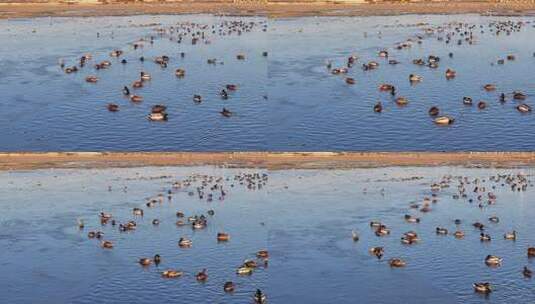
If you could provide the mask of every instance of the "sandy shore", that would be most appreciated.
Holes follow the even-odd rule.
[[[117,153],[105,153],[82,152],[78,153],[0,153],[0,170],[26,170],[48,168],[98,168],[121,167],[162,166],[187,166],[210,165],[233,167],[248,167],[272,169],[290,169],[294,168],[305,169],[338,169],[395,166],[442,166],[491,167],[506,167],[535,166],[535,152],[400,152],[346,152],[342,153],[320,152],[281,153],[269,152],[223,152],[219,153],[187,152],[153,153],[149,152]]]
[[[266,4],[259,3],[253,4],[235,4],[227,2],[193,2],[130,4],[71,4],[37,3],[0,3],[0,19],[11,18],[54,16],[123,16],[143,14],[184,14],[203,13],[241,15],[259,15],[273,17],[321,16],[359,16],[413,14],[450,14],[469,13],[509,15],[530,15],[535,14],[535,3],[521,2],[500,3],[484,2],[455,2],[409,3],[353,4],[333,3],[291,2],[273,1]]]

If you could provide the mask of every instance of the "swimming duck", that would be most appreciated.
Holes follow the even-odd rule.
[[[152,260],[148,258],[140,258],[138,262],[140,265],[145,266],[149,266],[152,262]]]
[[[381,84],[379,87],[379,91],[392,91],[392,90],[394,86],[390,84]]]
[[[397,105],[402,106],[407,105],[408,103],[408,99],[404,97],[397,97],[395,101]]]
[[[203,269],[202,271],[196,274],[196,280],[202,282],[206,281],[208,278],[208,276],[206,272],[206,269]]]
[[[225,100],[228,99],[228,92],[224,89],[222,89],[220,93],[221,98]]]
[[[531,107],[529,105],[525,104],[521,104],[516,107],[516,108],[519,112],[524,113],[532,112],[531,111]]]
[[[259,250],[256,254],[257,257],[260,258],[268,258],[269,256],[269,254],[267,250]]]
[[[176,270],[172,269],[167,269],[161,273],[162,277],[167,278],[174,278],[179,277],[183,275],[183,272],[181,271]]]
[[[446,235],[448,234],[448,230],[446,228],[436,227],[436,234],[442,235]]]
[[[97,80],[99,80],[97,76],[91,75],[90,75],[86,77],[85,80],[86,82],[91,83],[95,83],[99,81]]]
[[[463,104],[468,105],[472,105],[473,101],[471,97],[463,97]]]
[[[479,101],[477,107],[478,105],[478,108],[482,110],[483,109],[485,109],[487,105],[486,106],[486,102],[482,101]]]
[[[224,242],[229,241],[230,237],[229,234],[220,232],[217,235],[217,241],[222,242]]]
[[[353,230],[352,233],[352,238],[354,242],[360,241],[359,240],[359,236],[356,231]]]
[[[379,103],[375,104],[373,109],[375,113],[381,113],[383,109],[381,102],[377,102]]]
[[[389,229],[384,225],[383,225],[379,227],[375,230],[375,235],[378,236],[385,236],[390,234],[390,229]]]
[[[478,283],[473,283],[473,287],[476,292],[481,293],[487,294],[493,291],[492,290],[490,283],[486,282],[476,282]]]
[[[500,219],[499,221],[499,217],[495,216],[491,216],[490,218],[489,216],[489,221],[495,223],[499,223]]]
[[[381,259],[384,254],[384,250],[383,247],[371,247],[369,250],[370,254],[374,255],[375,256],[379,259]]]
[[[133,215],[138,216],[143,216],[144,214],[143,210],[139,208],[133,208]]]
[[[516,91],[514,92],[513,93],[513,99],[518,100],[525,100],[527,97],[527,95],[521,92],[517,91]]]
[[[479,222],[476,222],[472,224],[474,227],[482,231],[482,229],[483,231],[485,227],[484,224],[483,224]]]
[[[237,85],[233,84],[228,84],[225,86],[228,91],[236,91],[237,89]]]
[[[151,113],[148,115],[148,119],[151,121],[166,121],[168,118],[168,114],[164,112],[159,112],[157,113]]]
[[[253,270],[254,269],[249,267],[243,266],[237,269],[236,273],[240,275],[248,275],[252,274]]]
[[[135,103],[138,103],[143,101],[143,97],[138,95],[131,95],[130,98],[131,101]]]
[[[378,56],[383,58],[387,58],[388,56],[388,51],[384,50],[380,50],[382,51],[379,51]]]
[[[420,222],[420,218],[411,216],[411,215],[406,214],[404,217],[405,221],[411,223],[418,223]]]
[[[152,224],[156,226],[160,224],[160,221],[157,219],[153,219]]]
[[[112,112],[116,112],[119,111],[119,107],[118,105],[113,103],[109,103],[107,106],[108,111]]]
[[[158,254],[156,254],[153,259],[154,263],[157,265],[159,265],[161,262],[161,256]]]
[[[517,234],[515,230],[514,230],[510,233],[506,232],[504,235],[504,239],[509,240],[516,240]]]
[[[382,223],[378,221],[371,221],[370,223],[370,227],[376,228],[382,226]]]
[[[184,248],[188,248],[192,246],[192,241],[189,239],[182,237],[180,238],[178,243],[179,247]]]
[[[137,80],[133,82],[132,85],[133,88],[139,88],[143,87],[143,82],[139,80]]]
[[[409,81],[412,83],[421,82],[423,79],[423,77],[418,75],[412,74],[410,74],[409,77]]]
[[[225,108],[223,108],[221,112],[220,110],[220,114],[225,117],[230,117],[234,114],[231,111]]]
[[[111,241],[102,241],[101,243],[101,247],[107,249],[112,249],[114,245],[113,244]]]
[[[262,54],[263,57],[268,57],[268,52],[267,51],[263,51]]]
[[[253,297],[253,299],[254,303],[259,304],[265,304],[267,300],[267,298],[265,294],[259,289],[257,289]]]
[[[225,292],[233,292],[235,289],[235,284],[233,282],[229,281],[225,282],[225,283],[223,288]]]
[[[147,81],[151,80],[151,78],[150,74],[147,73],[142,71],[141,73],[140,71],[140,79],[143,81]]]
[[[527,249],[527,253],[528,257],[535,257],[535,247],[530,247]]]
[[[239,54],[236,56],[237,60],[245,60],[245,55],[243,54]]]
[[[392,59],[388,61],[388,64],[392,65],[396,65],[400,63],[399,61]]]
[[[487,242],[491,241],[491,238],[489,234],[486,234],[482,232],[481,234],[480,232],[480,240],[483,242]]]
[[[180,78],[185,77],[185,73],[186,73],[184,69],[181,69],[179,68],[175,70],[175,76]]]
[[[460,239],[464,238],[464,234],[465,235],[463,231],[458,230],[458,231],[455,232],[454,235],[455,238]]]
[[[185,225],[185,222],[181,220],[179,220],[175,222],[176,226],[180,227]]]
[[[410,245],[419,242],[420,240],[415,232],[411,231],[405,233],[404,234],[401,238],[401,243],[403,244]]]
[[[177,213],[176,211],[176,217],[181,218],[185,216],[183,212],[178,211]]]
[[[196,95],[193,96],[193,101],[196,103],[200,103],[202,102],[202,98],[201,96],[196,94]]]
[[[456,71],[453,70],[448,68],[445,73],[446,79],[451,79],[456,77]]]
[[[395,267],[397,268],[406,266],[406,262],[403,260],[399,258],[393,258],[389,260],[389,264],[391,267]]]
[[[454,121],[454,119],[450,117],[446,116],[442,116],[435,118],[434,122],[438,125],[448,125],[453,123]]]
[[[428,111],[429,115],[432,116],[438,116],[439,114],[439,108],[435,106],[432,106]]]
[[[503,259],[497,256],[491,255],[487,255],[487,256],[485,259],[485,264],[488,266],[497,266],[501,265],[501,263]]]
[[[487,84],[482,87],[487,91],[494,91],[496,90],[496,86],[493,84]]]
[[[533,273],[532,270],[531,270],[526,266],[524,266],[523,270],[522,274],[523,272],[524,277],[529,278],[531,278]]]
[[[353,78],[347,77],[345,80],[346,83],[352,85],[356,83],[355,79]]]

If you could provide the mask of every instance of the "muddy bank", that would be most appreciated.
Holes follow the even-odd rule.
[[[237,4],[226,2],[194,2],[167,3],[95,4],[69,4],[47,3],[8,3],[0,4],[0,19],[11,18],[20,18],[53,16],[57,17],[104,16],[124,16],[144,14],[191,14],[200,13],[238,15],[248,16],[258,15],[281,18],[286,17],[311,16],[363,16],[386,15],[415,14],[452,14],[471,13],[509,15],[529,15],[535,13],[535,3],[502,3],[480,2],[450,2],[416,3],[349,4],[339,3],[287,2],[275,1],[267,3],[251,3]]]
[[[449,153],[443,152],[348,152],[342,153],[320,152],[279,153],[265,152],[232,152],[210,153],[197,152],[153,153],[149,152],[119,153],[103,153],[82,152],[78,153],[0,153],[0,170],[26,170],[48,168],[96,168],[119,167],[162,166],[190,166],[209,165],[233,167],[245,167],[275,169],[334,169],[378,167],[393,166],[444,166],[448,165],[472,167],[507,167],[530,166],[535,165],[535,152],[456,152]]]

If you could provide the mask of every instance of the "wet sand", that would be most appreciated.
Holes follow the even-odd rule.
[[[242,168],[263,168],[275,170],[282,169],[339,169],[362,168],[396,166],[453,166],[476,167],[518,167],[535,165],[535,152],[339,152],[222,152],[218,153],[188,152],[171,152],[167,153],[135,152],[130,153],[110,152],[92,152],[54,153],[0,153],[0,170],[27,170],[49,168],[92,168],[162,166],[190,166],[209,165]]]
[[[271,1],[267,4],[261,3],[234,4],[229,1],[208,1],[204,2],[151,3],[139,4],[70,4],[48,3],[0,3],[0,19],[13,18],[41,17],[48,16],[61,17],[108,16],[123,16],[145,14],[189,14],[204,13],[249,16],[259,15],[277,18],[305,16],[366,16],[412,14],[454,14],[469,13],[507,15],[530,15],[535,13],[535,3],[522,2],[506,3],[480,2],[444,2],[422,3],[391,3],[369,4],[348,4],[332,2],[321,2],[315,3],[311,1],[297,2]]]

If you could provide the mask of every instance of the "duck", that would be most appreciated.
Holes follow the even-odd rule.
[[[152,223],[155,227],[156,226],[160,224],[160,221],[157,219],[153,219]]]
[[[221,112],[220,110],[220,114],[225,117],[231,117],[233,114],[234,113],[229,110],[225,108],[223,108]]]
[[[483,86],[484,90],[489,91],[494,91],[496,90],[496,86],[493,84],[487,84]]]
[[[516,91],[514,92],[513,93],[513,99],[518,100],[525,100],[527,97],[527,95],[522,92]]]
[[[375,104],[373,109],[375,113],[381,113],[383,109],[381,102],[379,102]]]
[[[420,240],[415,232],[411,231],[404,233],[404,234],[401,238],[401,243],[403,244],[410,245],[419,242]]]
[[[535,257],[535,247],[530,247],[527,249],[527,253],[528,257]]]
[[[225,100],[228,99],[228,92],[224,89],[222,89],[220,93],[221,98]]]
[[[179,277],[183,275],[183,272],[178,270],[172,269],[167,269],[161,273],[161,276],[165,278],[175,278]]]
[[[201,96],[196,94],[196,95],[193,96],[193,101],[196,103],[200,103],[202,102],[202,98]]]
[[[374,255],[375,256],[379,259],[381,259],[384,254],[384,248],[382,247],[371,247],[369,250],[370,254]]]
[[[477,106],[479,110],[480,108],[481,110],[486,108],[487,105],[486,102],[483,101],[479,101]]]
[[[144,214],[144,213],[143,209],[137,208],[133,208],[133,212],[132,210],[134,216],[143,216]]]
[[[257,266],[257,265],[256,261],[249,259],[248,259],[244,261],[242,266],[252,268],[256,268]]]
[[[471,97],[463,97],[463,104],[468,105],[472,105],[473,101]]]
[[[138,262],[140,265],[145,266],[150,266],[148,265],[152,264],[152,260],[148,258],[140,258]]]
[[[265,304],[267,300],[267,298],[265,294],[259,289],[257,289],[253,297],[253,300],[255,304]]]
[[[97,76],[91,75],[90,75],[86,77],[85,80],[86,82],[91,83],[95,83],[99,81],[97,80],[99,80]]]
[[[269,256],[269,254],[267,250],[259,250],[256,254],[257,257],[260,258],[268,258]]]
[[[203,269],[202,271],[196,274],[196,280],[202,282],[206,281],[208,278],[207,272],[206,269]]]
[[[101,242],[101,247],[107,249],[111,249],[115,246],[114,245],[111,241],[105,240]]]
[[[389,260],[389,264],[391,267],[395,267],[397,268],[406,266],[406,262],[400,258],[393,258]]]
[[[439,114],[439,108],[435,106],[433,106],[428,110],[428,114],[431,116],[438,116]]]
[[[352,240],[355,242],[359,241],[359,236],[357,232],[353,230],[352,233]]]
[[[393,91],[391,90],[395,87],[393,85],[389,84],[381,84],[379,87],[379,91]]]
[[[353,85],[356,83],[355,79],[353,78],[348,77],[346,78],[345,79],[346,84]]]
[[[418,223],[420,222],[420,218],[411,216],[411,215],[406,214],[404,217],[405,221],[409,223]]]
[[[463,231],[458,230],[458,231],[455,232],[454,235],[455,238],[460,239],[464,238],[464,234],[465,235]]]
[[[164,112],[158,112],[156,113],[150,113],[148,116],[148,120],[153,121],[167,121],[168,118],[168,114]]]
[[[147,81],[151,80],[151,75],[147,73],[142,71],[141,73],[140,71],[140,79],[143,81]]]
[[[412,83],[421,82],[423,79],[423,77],[418,75],[412,74],[410,74],[409,77],[409,81]]]
[[[229,241],[230,237],[228,233],[219,232],[217,235],[217,241],[220,242],[224,242]]]
[[[159,265],[161,262],[161,256],[158,254],[156,254],[153,259],[154,263],[157,265]]]
[[[237,85],[233,84],[228,84],[224,87],[229,91],[236,91],[237,89]]]
[[[509,240],[516,240],[517,236],[517,234],[515,230],[513,230],[513,231],[509,233],[510,232],[506,232],[504,235],[504,239]]]
[[[239,54],[236,56],[237,60],[245,60],[245,55],[243,54]]]
[[[522,274],[523,272],[524,277],[529,278],[531,278],[533,273],[532,270],[531,270],[526,266],[524,266],[523,270]]]
[[[225,281],[223,288],[225,292],[229,293],[234,291],[235,289],[235,284],[233,282],[229,281],[227,281],[226,283]]]
[[[143,87],[143,85],[142,81],[138,80],[137,80],[133,82],[132,85],[133,88],[139,88]]]
[[[448,68],[445,73],[446,79],[451,79],[456,77],[456,71],[453,70]]]
[[[383,58],[387,58],[389,54],[388,51],[384,50],[380,50],[382,51],[379,51],[378,56]]]
[[[237,269],[236,273],[240,275],[248,275],[252,274],[253,270],[254,269],[249,267],[243,266]]]
[[[518,105],[516,108],[518,111],[522,113],[526,113],[531,112],[531,107],[528,105],[523,103],[523,104]]]
[[[490,283],[486,282],[475,282],[477,283],[473,283],[473,287],[476,292],[486,294],[487,294],[493,291],[492,290]]]
[[[192,246],[192,241],[189,239],[182,237],[180,238],[178,243],[179,247],[184,248],[188,248]]]
[[[382,223],[378,221],[371,221],[370,223],[370,227],[375,228],[382,226]]]
[[[453,124],[454,120],[454,119],[448,116],[441,116],[436,118],[435,117],[434,123],[438,125],[448,125]]]
[[[107,106],[108,111],[112,112],[116,112],[119,111],[119,105],[113,103],[109,103]]]
[[[491,216],[490,218],[489,216],[489,221],[493,223],[499,223],[500,220],[499,217],[495,216]]]
[[[375,235],[378,236],[385,236],[390,234],[390,229],[389,229],[384,225],[383,225],[379,227],[375,230]]]
[[[489,234],[486,234],[482,232],[481,234],[480,232],[480,240],[483,242],[487,242],[491,241],[491,238]]]
[[[396,97],[395,103],[400,106],[403,106],[408,104],[408,99],[404,97],[398,97],[397,99]]]
[[[497,266],[501,265],[503,259],[497,256],[491,255],[487,255],[485,259],[485,264],[488,266]]]
[[[436,227],[436,234],[442,235],[446,235],[448,234],[448,230],[445,228],[440,227]]]
[[[186,71],[183,69],[179,68],[175,70],[175,76],[180,78],[185,77],[185,75]]]
[[[135,103],[138,103],[143,101],[143,97],[138,95],[131,95],[130,98],[131,101]]]

